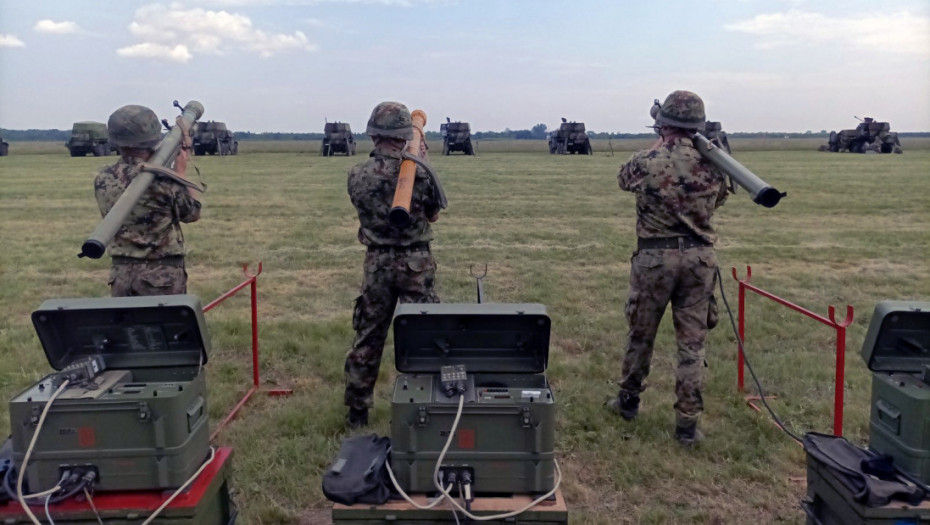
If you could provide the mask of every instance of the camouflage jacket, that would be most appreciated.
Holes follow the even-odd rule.
[[[410,221],[407,225],[400,227],[393,226],[388,219],[402,159],[400,153],[391,152],[376,148],[370,155],[370,159],[351,168],[348,173],[348,192],[351,201],[358,213],[359,223],[358,240],[365,245],[388,246],[404,246],[420,242],[426,242],[432,240],[432,231],[428,219],[440,211],[436,194],[425,171],[418,165],[410,209]]]
[[[185,186],[157,176],[116,234],[108,247],[110,255],[146,259],[154,259],[185,254],[181,222],[189,223],[199,219],[201,206],[200,202],[190,195]],[[138,173],[142,159],[133,158],[128,161],[121,158],[116,164],[102,168],[95,179],[94,186],[96,199],[102,216],[106,215]]]
[[[635,194],[637,213],[637,235],[641,238],[656,238],[686,236],[696,236],[712,243],[716,241],[716,233],[710,221],[715,209],[725,202],[727,195],[725,177],[720,171],[701,157],[689,138],[679,137],[655,149],[636,152],[620,169],[618,179],[620,187]]]

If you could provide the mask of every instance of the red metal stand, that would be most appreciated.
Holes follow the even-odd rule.
[[[834,397],[834,422],[833,427],[834,435],[838,436],[842,435],[845,361],[846,328],[854,321],[854,311],[852,306],[847,305],[846,318],[841,322],[837,322],[835,316],[835,309],[833,305],[828,306],[828,318],[821,316],[750,284],[752,274],[751,267],[747,265],[747,272],[745,280],[738,279],[736,267],[731,268],[733,278],[739,283],[738,298],[738,331],[740,340],[745,344],[745,312],[746,290],[752,291],[759,295],[763,296],[832,328],[836,331],[836,363]],[[745,360],[741,346],[738,353],[738,391],[744,392],[744,374]],[[754,410],[760,410],[751,400],[757,400],[758,396],[747,396],[747,402]]]
[[[257,298],[257,278],[262,272],[262,263],[258,262],[258,273],[250,274],[248,270],[248,264],[243,265],[243,272],[247,279],[208,304],[203,309],[204,313],[208,312],[246,287],[250,286],[251,302],[251,326],[252,348],[252,384],[250,388],[216,428],[211,435],[211,441],[236,417],[238,412],[260,388]],[[293,389],[272,389],[265,392],[270,396],[286,396],[293,393]]]

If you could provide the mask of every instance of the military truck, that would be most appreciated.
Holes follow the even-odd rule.
[[[8,152],[9,144],[1,138],[0,139],[0,156],[7,156]]]
[[[337,121],[332,123],[326,122],[324,128],[324,136],[321,146],[320,155],[325,156],[332,156],[337,153],[341,153],[350,156],[356,154],[356,143],[350,125],[347,123]]]
[[[846,129],[839,132],[831,131],[827,144],[820,146],[819,151],[837,152],[846,151],[854,153],[903,153],[897,132],[890,132],[890,124],[886,122],[876,122],[872,117],[865,117],[855,129]]]
[[[72,127],[71,136],[65,144],[69,151],[71,157],[82,157],[90,153],[95,156],[107,156],[114,149],[108,141],[107,128],[105,123],[89,121],[75,122]]]
[[[475,154],[473,145],[471,141],[470,126],[468,122],[453,122],[447,117],[447,122],[441,124],[440,130],[443,141],[443,155],[447,156],[456,151],[460,151],[467,155],[473,155]]]
[[[548,145],[550,154],[593,154],[593,150],[589,138],[586,133],[584,123],[578,122],[569,122],[563,117],[559,130],[549,133]]]
[[[725,150],[729,154],[732,152],[728,142],[727,135],[722,129],[721,123],[716,121],[706,121],[704,131],[699,130],[700,133],[711,142]]]
[[[225,122],[211,121],[205,122],[198,122],[194,128],[192,140],[193,144],[193,150],[195,155],[236,155],[238,151],[238,142],[235,138],[232,132],[228,130]]]

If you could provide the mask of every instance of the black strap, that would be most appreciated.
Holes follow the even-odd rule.
[[[370,252],[402,252],[425,251],[430,251],[430,246],[429,242],[417,242],[409,245],[368,245],[367,250]]]
[[[148,259],[120,256],[112,256],[112,263],[115,265],[142,264],[158,264],[167,266],[180,267],[184,266],[185,257],[182,255],[173,255],[155,259]]]
[[[699,237],[693,236],[682,236],[680,237],[650,238],[638,238],[637,246],[639,250],[648,249],[688,249],[698,247],[708,247],[713,246],[713,244]]]

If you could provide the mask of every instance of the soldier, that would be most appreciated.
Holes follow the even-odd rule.
[[[112,267],[109,283],[113,297],[182,294],[186,292],[185,248],[180,224],[198,221],[201,211],[201,204],[194,189],[163,177],[156,177],[132,211],[107,248],[112,258]],[[115,111],[110,117],[108,123],[108,139],[119,147],[120,158],[114,165],[101,168],[94,182],[95,196],[102,216],[106,215],[142,168],[142,164],[150,158],[162,137],[160,121],[152,110],[143,106],[127,105]],[[176,160],[174,171],[185,179],[187,153],[183,148]]]
[[[667,97],[656,115],[656,127],[661,137],[652,149],[635,153],[619,170],[619,187],[636,195],[638,247],[631,260],[630,288],[625,313],[629,327],[627,347],[618,397],[608,403],[609,408],[629,421],[636,417],[650,366],[656,332],[667,305],[671,302],[678,350],[678,364],[676,374],[676,440],[687,447],[704,438],[696,424],[704,405],[701,396],[706,333],[716,324],[716,304],[713,296],[717,264],[713,245],[717,237],[711,221],[714,210],[725,202],[727,192],[724,175],[701,156],[692,143],[692,135],[706,124],[703,100],[689,91],[675,91]]]
[[[345,362],[345,403],[348,408],[347,423],[352,429],[366,425],[385,340],[397,302],[412,303],[439,303],[439,298],[434,289],[436,263],[430,251],[429,241],[433,238],[430,224],[438,219],[441,198],[423,168],[418,166],[410,209],[410,221],[403,227],[393,226],[388,220],[406,141],[413,138],[411,115],[406,106],[396,102],[383,102],[375,107],[368,122],[367,132],[375,145],[369,159],[350,168],[348,175],[348,192],[359,218],[358,240],[367,247],[361,295],[356,299],[353,317],[353,327],[357,334]],[[421,148],[421,156],[425,154],[425,148]]]

